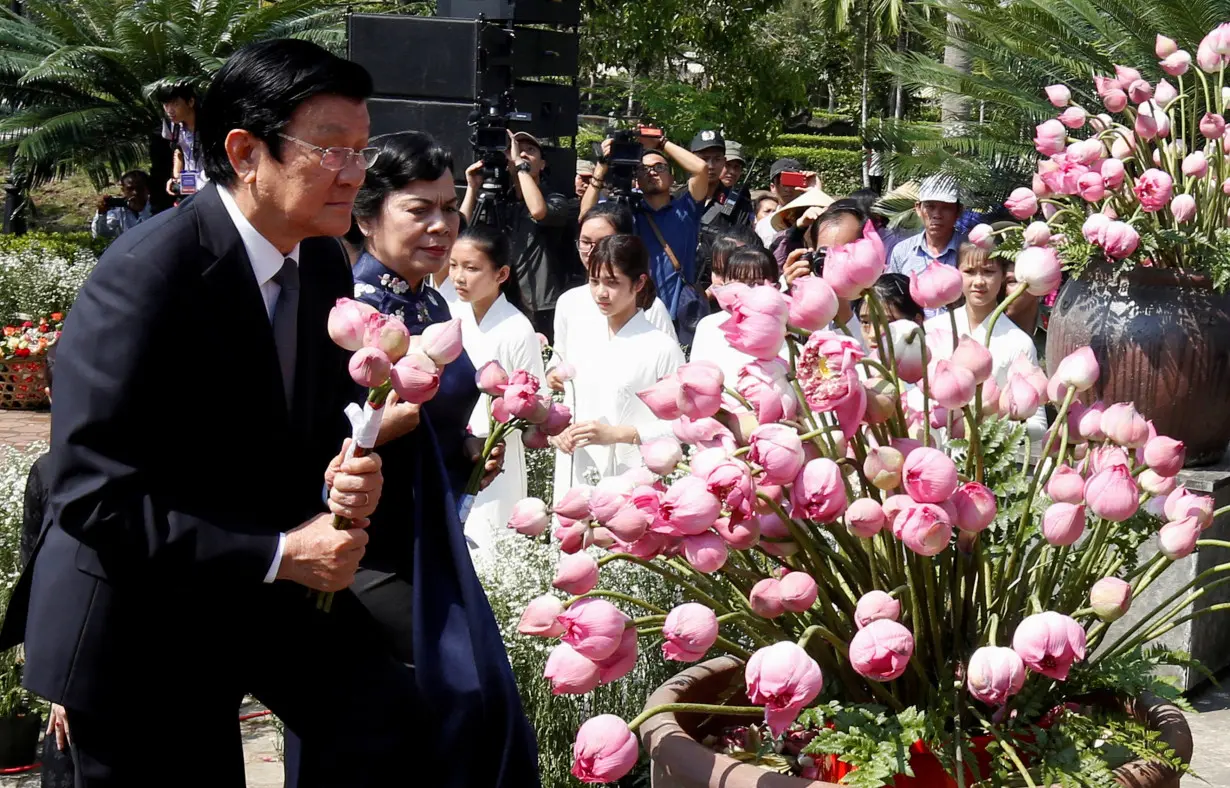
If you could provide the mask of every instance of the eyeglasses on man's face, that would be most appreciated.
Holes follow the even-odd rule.
[[[336,172],[343,170],[349,165],[353,163],[363,170],[367,170],[371,168],[377,159],[381,149],[375,147],[368,147],[357,150],[349,147],[323,147],[314,145],[304,140],[279,132],[278,137],[296,144],[308,151],[314,153],[320,153],[321,157],[319,164],[324,169]]]
[[[664,163],[656,163],[652,165],[641,165],[637,171],[644,174],[653,174],[662,175],[669,172],[669,166]]]

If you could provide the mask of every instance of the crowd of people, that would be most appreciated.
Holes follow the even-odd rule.
[[[642,465],[639,445],[671,431],[636,395],[689,360],[712,361],[733,381],[750,359],[725,341],[715,298],[730,283],[790,289],[799,278],[822,273],[827,253],[877,227],[891,253],[888,271],[874,287],[890,316],[987,341],[980,327],[1005,295],[1012,265],[963,240],[966,213],[954,183],[940,175],[923,181],[915,210],[923,230],[912,236],[887,226],[869,189],[833,198],[797,160],[773,161],[764,190],[749,189],[743,148],[714,129],[697,131],[685,148],[662,133],[644,133],[632,190],[615,187],[607,139],[600,161],[579,161],[573,185],[554,190],[538,138],[509,133],[507,189],[496,212],[479,216],[482,163],[465,166],[422,130],[369,138],[370,78],[362,68],[302,41],[274,41],[246,47],[228,61],[202,96],[178,87],[160,95],[177,158],[167,192],[182,199],[177,209],[149,218],[149,178],[125,174],[123,204],[100,203],[95,233],[117,237],[79,297],[60,343],[50,459],[39,471],[44,506],[32,520],[31,559],[0,633],[0,645],[27,642],[27,687],[55,702],[54,731],[71,739],[79,786],[131,786],[162,767],[183,785],[243,785],[233,711],[245,692],[255,694],[287,723],[287,786],[381,785],[405,769],[404,748],[411,740],[449,757],[444,786],[538,785],[535,746],[475,567],[527,492],[526,449],[516,436],[487,460],[483,490],[462,524],[459,504],[486,435],[489,404],[474,377],[490,361],[545,381],[572,412],[573,424],[555,438],[555,493]],[[374,456],[347,458],[344,405],[359,396],[323,327],[330,307],[346,295],[402,321],[413,335],[443,320],[461,320],[464,353],[442,370],[439,395],[422,405],[389,399]],[[1036,359],[1038,304],[1023,298],[1017,311],[997,323],[988,345],[1000,385],[1017,358]],[[127,699],[143,694],[174,708],[180,736],[166,758],[131,746]],[[932,262],[960,270],[964,299],[951,314],[929,314],[911,298],[911,279]],[[242,386],[228,375],[199,376],[197,366],[222,345],[217,316],[243,341]],[[842,302],[833,326],[878,351],[867,303]],[[303,590],[352,590],[328,616],[311,609]],[[334,514],[353,520],[358,528],[334,530]],[[456,757],[482,741],[483,759]],[[553,351],[544,365],[542,334]]]

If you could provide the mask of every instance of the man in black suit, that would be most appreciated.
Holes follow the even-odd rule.
[[[246,691],[259,698],[304,739],[303,786],[376,786],[396,781],[414,732],[413,669],[397,661],[348,591],[366,540],[366,518],[377,506],[382,481],[377,457],[343,460],[337,453],[347,432],[342,409],[355,392],[346,370],[347,356],[326,334],[329,309],[352,290],[349,267],[336,239],[349,228],[353,200],[374,155],[368,144],[370,77],[362,68],[306,42],[283,40],[244,47],[221,68],[203,101],[198,133],[210,185],[191,201],[124,234],[105,254],[79,296],[60,343],[50,458],[50,519],[0,633],[0,647],[26,640],[26,687],[64,706],[80,756],[78,786],[242,786],[245,780],[236,709]],[[313,591],[340,591],[330,614],[316,610]],[[356,530],[336,531],[330,512],[356,519]]]

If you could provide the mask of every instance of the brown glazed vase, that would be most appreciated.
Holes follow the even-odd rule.
[[[1230,295],[1217,294],[1207,276],[1174,269],[1136,268],[1118,276],[1108,263],[1091,264],[1079,278],[1071,278],[1061,289],[1049,321],[1046,356],[1049,375],[1066,355],[1085,344],[1091,347],[1102,369],[1093,397],[1106,403],[1129,402],[1154,423],[1158,432],[1185,442],[1188,466],[1214,463],[1223,456],[1230,439]]]
[[[639,728],[640,741],[651,760],[651,788],[843,788],[836,783],[808,780],[769,772],[718,753],[699,743],[696,737],[716,733],[728,725],[746,723],[747,717],[720,719],[692,713],[665,713],[654,716]],[[720,657],[696,665],[678,674],[655,691],[646,703],[645,709],[674,702],[712,703],[736,691],[736,701],[747,701],[742,695],[743,663],[731,657]],[[1172,705],[1147,696],[1132,703],[1128,711],[1161,734],[1161,738],[1187,764],[1193,751],[1191,734],[1181,711]],[[1125,788],[1179,788],[1180,776],[1175,770],[1147,762],[1135,761],[1118,768],[1115,773],[1117,782]],[[917,785],[913,779],[898,778],[897,785]]]

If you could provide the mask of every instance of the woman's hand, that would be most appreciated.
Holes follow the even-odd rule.
[[[568,428],[562,433],[556,436],[549,437],[548,441],[551,446],[564,453],[572,455],[576,448],[576,443],[571,433],[571,428]]]
[[[796,226],[800,228],[806,228],[813,224],[823,213],[824,209],[818,206],[811,206],[800,215],[796,221]]]
[[[484,475],[480,482],[480,490],[486,489],[503,470],[505,447],[503,441],[494,447],[484,466]],[[480,462],[485,443],[484,439],[469,435],[465,440],[464,448],[473,463]]]
[[[631,443],[635,442],[637,435],[635,428],[618,425],[611,425],[596,421],[586,421],[574,425],[568,430],[577,447],[589,445],[611,445],[621,443]]]
[[[804,248],[800,248],[789,253],[784,266],[783,274],[788,288],[795,279],[811,274],[811,260],[807,256],[811,250]]]
[[[553,368],[547,372],[546,379],[548,386],[551,390],[561,392],[565,391],[565,381],[561,379],[557,368]]]
[[[55,736],[56,746],[59,751],[64,751],[66,742],[71,745],[71,734],[65,708],[58,704],[52,703],[45,736]]]
[[[378,446],[410,433],[419,425],[421,410],[421,405],[399,401],[396,391],[390,391],[385,403],[380,431],[376,442]]]

